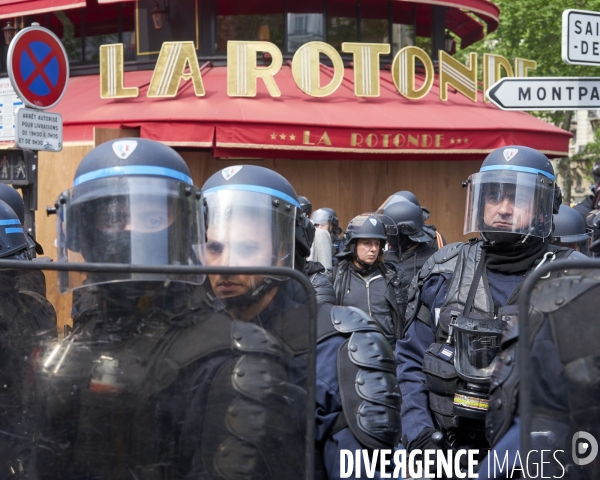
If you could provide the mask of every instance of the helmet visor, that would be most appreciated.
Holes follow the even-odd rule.
[[[206,230],[207,240],[202,249],[201,257],[202,263],[208,266],[219,266],[254,267],[263,266],[294,267],[295,229],[296,208],[285,201],[267,193],[230,189],[210,189],[205,194],[206,220]]]
[[[78,186],[62,194],[57,217],[59,261],[67,263],[102,263],[144,265],[199,265],[198,254],[204,237],[201,210],[202,200],[198,190],[177,180],[155,177],[123,177],[101,179]],[[59,289],[63,292],[84,286],[122,281],[164,281],[168,279],[198,284],[203,282],[203,275],[130,274],[104,272],[100,274],[71,272],[62,276],[59,282]]]
[[[500,170],[475,173],[469,177],[467,195],[464,230],[464,234],[475,232],[503,232],[525,234],[545,238],[550,234],[552,225],[552,210],[554,190],[554,181],[543,174]]]

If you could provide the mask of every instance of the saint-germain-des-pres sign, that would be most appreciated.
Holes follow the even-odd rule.
[[[270,95],[274,97],[281,96],[275,76],[283,64],[283,56],[278,47],[270,42],[258,41],[229,41],[227,47],[227,89],[229,97],[255,97],[257,89],[257,79],[262,79]],[[307,95],[314,97],[325,97],[333,94],[341,84],[344,70],[343,60],[335,48],[323,42],[314,41],[302,45],[295,53],[291,66],[293,78],[298,88]],[[177,96],[181,80],[192,81],[196,97],[206,95],[194,43],[190,42],[165,42],[162,46],[147,93],[148,98],[171,98]],[[434,81],[434,68],[432,60],[423,49],[413,46],[402,48],[394,57],[391,69],[394,84],[401,95],[411,100],[418,100],[428,94]],[[354,92],[356,97],[378,97],[380,89],[379,81],[380,55],[390,54],[390,45],[375,43],[342,43],[342,52],[353,54]],[[478,78],[478,56],[471,52],[466,66],[445,52],[439,50],[439,65],[440,101],[447,101],[449,85],[471,100],[477,102]],[[139,88],[125,86],[123,44],[113,44],[100,46],[101,99],[135,98],[139,96]],[[514,69],[507,59],[499,55],[483,54],[483,92],[500,79],[503,71],[506,76],[527,77],[527,71],[535,69],[537,65],[535,61],[519,58],[514,59]],[[320,71],[320,53],[329,58],[332,64],[331,79],[326,85],[321,84]],[[257,57],[259,53],[271,55],[271,63],[267,66],[257,66]],[[417,61],[421,63],[424,73],[417,83],[416,72]]]

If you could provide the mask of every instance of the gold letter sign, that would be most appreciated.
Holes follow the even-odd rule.
[[[157,97],[174,97],[177,95],[181,79],[187,81],[192,80],[196,96],[204,96],[205,92],[203,84],[194,43],[190,41],[186,42],[167,42],[163,43],[151,81],[148,91],[147,96],[152,98]],[[189,65],[189,73],[186,73],[186,69]]]
[[[503,68],[508,77],[513,77],[513,71],[511,66],[507,59],[499,55],[491,54],[483,54],[483,75],[484,85],[483,89],[484,95],[484,101],[489,103],[490,101],[485,93],[493,85],[499,80],[501,79],[502,70]]]
[[[100,95],[102,99],[127,98],[134,98],[139,95],[139,91],[138,87],[124,88],[124,67],[123,44],[112,44],[110,45],[104,45],[100,46],[100,68],[101,90]]]
[[[342,45],[342,51],[346,53],[353,53],[354,73],[354,92],[356,97],[379,97],[380,93],[379,75],[380,69],[380,65],[379,58],[381,54],[388,54],[390,51],[390,44],[349,43],[345,42]]]
[[[274,76],[281,68],[283,61],[282,53],[274,43],[259,41],[227,41],[227,73],[228,93],[229,97],[256,97],[257,78],[262,78],[270,95],[274,97],[280,97],[281,93],[275,81]],[[260,51],[271,54],[271,64],[266,67],[258,67],[256,63],[257,55]]]
[[[451,85],[458,91],[474,102],[477,102],[477,54],[473,52],[469,55],[468,67],[464,65],[442,50],[439,50],[439,67],[440,89],[440,100],[447,101],[448,89],[448,85]]]
[[[343,79],[344,67],[342,59],[339,53],[331,46],[323,42],[313,41],[302,45],[296,52],[292,60],[292,75],[297,86],[305,93],[314,97],[325,97],[335,92],[340,85]],[[321,52],[330,59],[333,65],[332,80],[325,86],[320,86],[320,63],[319,56]]]
[[[399,92],[405,97],[411,100],[416,100],[422,98],[430,92],[434,78],[434,69],[432,61],[426,52],[419,47],[412,46],[402,48],[396,55],[392,64],[392,77],[395,85]],[[415,75],[416,71],[416,58],[421,61],[425,69],[425,77],[420,88],[416,89]]]

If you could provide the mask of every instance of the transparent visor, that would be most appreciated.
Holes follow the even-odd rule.
[[[200,245],[204,239],[203,225],[201,211],[202,200],[199,190],[176,180],[153,177],[112,177],[83,184],[65,192],[59,196],[57,221],[59,261],[67,263],[100,263],[146,265],[199,265]],[[59,288],[63,292],[79,287],[121,281],[164,281],[168,279],[198,284],[205,280],[201,275],[127,274],[64,272],[59,280]]]
[[[473,174],[469,177],[467,195],[464,230],[464,234],[475,232],[504,232],[525,234],[545,238],[550,234],[552,225],[552,212],[554,188],[554,181],[542,174],[496,170]]]
[[[466,325],[461,326],[459,317],[459,323],[454,332],[456,346],[454,363],[458,374],[462,378],[468,381],[479,383],[487,381],[491,376],[494,368],[497,362],[497,357],[500,351],[500,344],[505,323],[501,320],[494,320],[491,324],[487,326],[480,324],[475,325],[472,320],[464,318]]]
[[[357,216],[352,219],[347,228],[346,232],[350,237],[350,235],[358,233],[365,222],[370,218],[377,219],[384,225],[385,230],[388,237],[398,235],[398,230],[397,226],[393,220],[388,216],[380,214],[368,213]]]
[[[202,245],[201,258],[203,264],[214,267],[250,267],[269,266],[294,268],[295,224],[296,207],[277,197],[265,193],[237,190],[223,190],[208,191],[205,195],[206,219],[206,243]]]

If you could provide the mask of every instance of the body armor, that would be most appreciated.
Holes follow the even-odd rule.
[[[371,449],[394,448],[398,443],[401,435],[400,414],[401,397],[395,375],[395,360],[391,349],[380,325],[365,313],[355,307],[327,306],[320,310],[318,321],[318,343],[338,334],[346,338],[338,350],[337,363],[340,394],[343,406],[343,410],[334,424],[332,434],[346,427],[350,428],[355,437],[363,447]]]
[[[234,320],[227,314],[200,307],[175,315],[162,310],[136,318],[110,319],[97,306],[85,311],[77,329],[43,359],[37,385],[45,397],[40,409],[46,429],[42,431],[39,443],[37,473],[40,478],[140,478],[158,480],[205,476],[216,479],[287,478],[303,479],[305,456],[306,394],[305,377],[299,357],[307,353],[306,308],[297,305],[289,311],[273,318],[267,329],[253,323]],[[125,322],[126,335],[116,325]]]
[[[521,285],[518,286],[498,312],[494,312],[494,303],[487,281],[486,269],[482,269],[481,276],[473,292],[470,312],[465,313],[465,308],[481,257],[481,241],[474,239],[467,243],[453,243],[439,250],[427,261],[417,277],[413,278],[409,292],[409,304],[407,308],[408,325],[416,319],[430,326],[432,314],[423,303],[418,310],[420,290],[424,283],[433,275],[442,275],[449,279],[445,300],[439,311],[433,315],[437,320],[435,328],[435,343],[428,348],[423,360],[423,368],[429,393],[429,406],[437,427],[443,431],[450,431],[450,436],[456,435],[459,439],[458,446],[462,443],[460,439],[467,432],[466,444],[486,444],[483,419],[489,407],[488,397],[489,379],[477,386],[460,377],[455,366],[455,350],[447,338],[452,336],[452,329],[462,322],[491,326],[495,336],[489,335],[489,341],[499,343],[502,330],[518,312],[517,302]],[[573,251],[550,246],[557,257],[565,256]],[[504,400],[495,399],[494,408]]]

